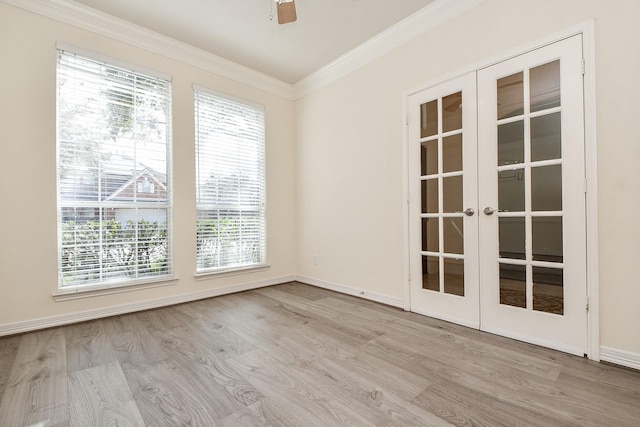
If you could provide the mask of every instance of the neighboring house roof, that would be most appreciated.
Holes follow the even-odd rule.
[[[145,167],[108,196],[105,200],[118,201],[130,201],[135,199],[160,200],[166,200],[166,186],[152,173],[150,169]]]
[[[161,173],[145,165],[138,163],[136,168],[127,170],[123,168],[108,170],[103,170],[99,181],[95,172],[88,170],[84,174],[80,171],[74,171],[70,174],[60,176],[60,193],[62,200],[73,201],[115,201],[124,202],[143,199],[159,201],[167,200],[166,174]]]

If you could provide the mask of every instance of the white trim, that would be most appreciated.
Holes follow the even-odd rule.
[[[173,277],[168,278],[164,278],[149,279],[145,281],[134,280],[133,282],[126,282],[123,284],[118,284],[100,283],[92,285],[82,286],[71,286],[59,288],[57,292],[52,295],[53,299],[57,302],[101,296],[154,288],[175,285],[179,279]]]
[[[401,46],[411,40],[460,15],[483,3],[486,0],[437,0],[363,43],[357,47],[294,84],[294,98],[298,99],[323,87]]]
[[[204,70],[290,100],[295,100],[323,87],[393,50],[413,39],[483,3],[486,0],[437,0],[311,74],[293,85],[190,45],[70,0],[0,0],[5,3],[130,45]]]
[[[476,72],[480,70],[508,60],[527,53],[576,35],[591,33],[592,48],[594,44],[593,39],[593,33],[594,21],[590,20],[570,27],[533,41],[505,51],[503,53],[495,55],[486,59],[449,73],[444,74],[427,82],[408,89],[404,91],[405,99],[409,96],[470,72]]]
[[[586,205],[587,271],[587,293],[589,304],[589,310],[587,314],[588,325],[587,330],[588,335],[587,350],[590,359],[599,361],[601,356],[600,337],[599,294],[599,249],[598,220],[597,161],[596,102],[595,48],[595,38],[594,21],[589,21],[583,25],[583,58],[585,62],[584,87],[585,163],[585,171],[587,182]]]
[[[228,267],[206,270],[194,273],[195,280],[199,281],[209,279],[215,277],[224,277],[258,272],[260,271],[264,271],[270,268],[270,264],[266,263],[260,263],[247,266]]]
[[[587,223],[586,227],[587,239],[587,294],[589,301],[589,310],[587,316],[587,356],[592,360],[601,361],[600,333],[599,292],[598,202],[597,184],[596,92],[595,61],[595,38],[594,21],[590,20],[539,39],[459,70],[443,75],[424,84],[411,88],[403,92],[403,124],[406,120],[409,96],[470,72],[476,71],[578,34],[583,36],[583,56],[586,66],[584,78],[585,169],[587,181],[586,207]],[[406,212],[403,216],[403,241],[405,257],[404,270],[408,271],[409,267],[408,245],[409,225],[409,218]],[[408,133],[405,128],[404,134],[405,142],[403,149],[403,175],[408,175]],[[404,305],[410,309],[411,302],[409,297],[410,287],[407,276],[403,279],[404,287]],[[403,187],[404,194],[408,194],[408,189]]]
[[[375,293],[364,290],[330,282],[319,279],[298,275],[295,281],[306,284],[326,289],[341,293],[358,297],[380,303],[400,308],[404,308],[404,303],[403,299]]]
[[[86,311],[53,316],[43,318],[0,325],[0,336],[10,335],[86,321],[112,316],[130,313],[209,298],[234,293],[290,282],[297,280],[294,274],[275,278],[211,289],[168,297],[90,310]]]
[[[67,54],[73,54],[79,56],[98,62],[107,64],[109,66],[121,68],[125,70],[130,71],[150,77],[165,80],[170,83],[172,82],[172,76],[158,71],[125,61],[87,49],[80,48],[73,45],[61,42],[56,42],[56,49],[60,50]]]
[[[26,10],[130,45],[181,62],[253,87],[289,100],[294,100],[294,94],[293,85],[190,45],[78,3],[70,0],[0,0],[0,1]]]
[[[600,358],[601,361],[612,363],[634,369],[640,370],[640,354],[629,352],[608,347],[603,346],[599,348]]]
[[[411,279],[410,275],[411,269],[410,257],[411,255],[410,246],[410,216],[409,207],[411,201],[409,171],[409,155],[410,149],[409,124],[410,126],[409,118],[408,97],[403,94],[402,111],[402,136],[404,143],[402,144],[402,157],[403,161],[402,170],[402,238],[403,246],[402,244],[403,265],[403,276],[402,280],[403,288],[403,309],[406,311],[411,311]]]

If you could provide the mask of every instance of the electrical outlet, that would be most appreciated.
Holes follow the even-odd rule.
[[[318,265],[319,264],[318,261],[318,257],[319,256],[315,255],[313,257],[313,263],[314,265]]]

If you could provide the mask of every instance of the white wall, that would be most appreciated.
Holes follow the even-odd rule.
[[[275,280],[295,274],[356,289],[400,302],[403,296],[403,264],[402,117],[403,92],[579,23],[594,18],[596,34],[597,95],[601,345],[640,355],[640,309],[640,264],[637,259],[640,224],[635,217],[640,208],[637,185],[640,180],[640,130],[637,126],[640,58],[638,52],[640,4],[637,0],[487,0],[481,6],[410,42],[345,77],[297,101],[293,102],[195,67],[0,3],[0,48],[3,54],[0,84],[0,327],[145,301],[175,297],[246,283]],[[173,76],[174,195],[175,269],[179,280],[172,286],[63,302],[52,301],[57,283],[55,160],[55,43],[59,41]],[[193,83],[266,105],[267,122],[268,237],[270,269],[245,275],[195,281],[195,211],[193,133]]]
[[[638,259],[640,193],[636,190],[640,181],[640,129],[638,125],[640,85],[636,75],[640,67],[640,57],[637,53],[640,40],[640,2],[636,0],[526,0],[488,0],[477,8],[411,41],[367,65],[296,102],[298,189],[298,274],[322,282],[337,284],[396,299],[403,298],[403,196],[402,192],[403,92],[482,62],[488,59],[589,20],[595,19],[597,87],[597,118],[600,263],[600,309],[601,345],[640,355],[640,309],[640,263]],[[315,255],[319,265],[312,263]]]
[[[0,266],[0,329],[11,330],[12,325],[48,318],[67,319],[77,313],[182,296],[243,284],[295,277],[295,204],[293,102],[202,70],[5,4],[0,2],[0,50],[3,55],[0,70]],[[173,111],[174,245],[175,271],[179,280],[172,286],[56,303],[51,296],[57,289],[56,196],[56,42],[64,43],[172,76]],[[268,260],[272,266],[267,271],[198,281],[194,280],[195,266],[195,238],[194,105],[192,87],[193,83],[264,105],[266,109],[267,139]]]

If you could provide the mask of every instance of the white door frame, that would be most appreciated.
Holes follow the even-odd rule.
[[[597,160],[595,82],[595,41],[594,24],[593,20],[564,30],[506,52],[502,54],[444,76],[404,92],[402,96],[402,103],[404,123],[403,128],[403,255],[404,262],[403,277],[404,310],[409,311],[411,306],[409,272],[410,274],[409,189],[409,160],[408,103],[409,96],[440,84],[450,79],[467,73],[476,71],[578,34],[583,35],[584,81],[585,168],[586,178],[586,230],[587,296],[589,309],[587,315],[587,356],[593,360],[600,361],[599,298],[599,263],[598,228]]]

